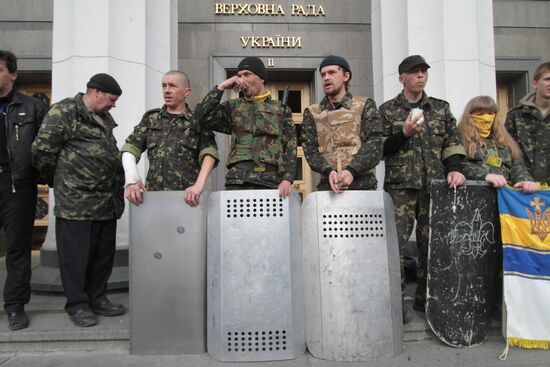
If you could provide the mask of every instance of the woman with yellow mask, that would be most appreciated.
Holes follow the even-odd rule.
[[[470,180],[482,180],[487,182],[497,189],[509,183],[523,190],[526,194],[538,190],[538,184],[533,181],[523,161],[519,147],[504,127],[504,114],[500,113],[498,107],[493,98],[486,96],[476,96],[468,102],[458,126],[466,153],[466,160],[462,163],[465,176]]]

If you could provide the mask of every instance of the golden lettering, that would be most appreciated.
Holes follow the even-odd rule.
[[[268,63],[268,67],[274,67],[275,65],[274,60],[273,58],[269,58],[267,59]]]
[[[244,36],[240,37],[240,41],[243,48],[249,47],[252,48],[302,48],[302,40],[301,36],[285,36],[275,35],[275,37],[269,36]]]
[[[305,7],[302,5],[297,4],[293,4],[291,5],[292,13],[291,11],[292,16],[325,16],[325,11],[322,5],[306,5]]]
[[[246,48],[248,44],[250,37],[240,37],[241,43],[243,48]]]
[[[249,15],[284,16],[285,14],[282,4],[253,3],[215,3],[215,15]]]

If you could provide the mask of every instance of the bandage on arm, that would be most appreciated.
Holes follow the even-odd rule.
[[[131,153],[127,152],[123,152],[122,157],[122,163],[125,174],[125,187],[131,184],[134,184],[142,181],[140,176],[137,170],[137,165],[135,156]]]

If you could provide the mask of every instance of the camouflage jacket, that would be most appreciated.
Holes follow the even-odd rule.
[[[243,98],[239,98],[219,103],[223,94],[215,87],[203,100],[197,107],[195,112],[200,125],[208,129],[231,135],[231,145],[227,165],[229,169],[226,176],[226,185],[249,183],[266,186],[275,189],[282,180],[286,180],[292,183],[296,174],[297,161],[296,150],[297,146],[296,133],[289,108],[283,109],[281,103],[268,97],[265,101],[249,101]],[[244,169],[235,165],[240,162],[249,162],[253,165],[253,169]]]
[[[535,181],[550,183],[550,114],[543,120],[540,110],[534,103],[535,92],[523,98],[518,105],[509,111],[506,120],[506,127],[512,136],[518,143],[522,151],[525,163],[531,175]]]
[[[374,169],[380,161],[382,154],[382,135],[383,129],[379,113],[373,100],[367,98],[360,116],[360,127],[358,136],[349,137],[348,141],[357,145],[349,163],[341,168],[350,170],[355,177],[349,189],[364,190],[376,190],[377,182]],[[323,175],[318,186],[319,190],[329,190],[328,177],[331,171],[336,170],[335,164],[328,161],[321,150],[316,122],[312,112],[318,109],[316,105],[305,108],[301,132],[301,140],[306,159],[312,170]],[[353,97],[348,91],[340,103],[341,109],[352,111]],[[318,106],[321,111],[327,111],[329,118],[335,109],[325,96]],[[341,127],[354,121],[344,121],[330,130],[330,134],[338,134]]]
[[[511,150],[508,146],[502,145],[489,137],[488,139],[483,139],[481,145],[476,143],[476,150],[471,157],[468,156],[462,163],[465,177],[469,180],[480,180],[484,181],[487,174],[498,174],[503,176],[514,184],[520,181],[533,181],[522,159],[512,159]],[[487,160],[489,156],[499,157],[502,161],[499,166],[489,164]]]
[[[169,114],[166,110],[166,105],[159,109],[153,109],[145,113],[142,119],[129,136],[121,150],[132,153],[138,161],[146,149],[149,162],[149,167],[146,180],[146,185],[149,191],[184,190],[195,183],[204,157],[208,154],[218,160],[217,145],[213,131],[200,130],[192,112],[187,105],[185,112],[177,116]]]
[[[385,180],[384,187],[391,189],[423,189],[427,188],[432,179],[445,179],[446,177],[443,161],[452,155],[458,154],[464,157],[465,153],[456,126],[456,121],[449,108],[449,104],[445,101],[427,96],[425,92],[419,106],[424,112],[423,128],[421,132],[407,139],[397,153],[385,157]],[[410,111],[410,105],[402,92],[396,97],[386,102],[380,106],[380,112],[383,124],[385,138],[402,131],[404,123]]]
[[[33,162],[50,186],[53,180],[55,200],[54,214],[61,218],[75,220],[108,220],[121,218],[124,208],[123,192],[124,176],[120,153],[112,131],[117,126],[110,114],[105,115],[102,122],[98,121],[84,104],[82,98],[83,94],[79,93],[73,98],[67,98],[53,105],[46,115],[32,147]]]

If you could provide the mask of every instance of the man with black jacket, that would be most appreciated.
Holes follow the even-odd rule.
[[[17,92],[13,86],[17,76],[17,58],[11,51],[0,50],[0,226],[5,229],[7,242],[6,257],[7,276],[4,288],[4,308],[8,316],[8,323],[11,331],[25,328],[30,324],[23,306],[29,302],[30,295],[32,230],[34,221],[37,195],[37,172],[31,163],[31,145],[36,135],[47,108],[42,102]]]

